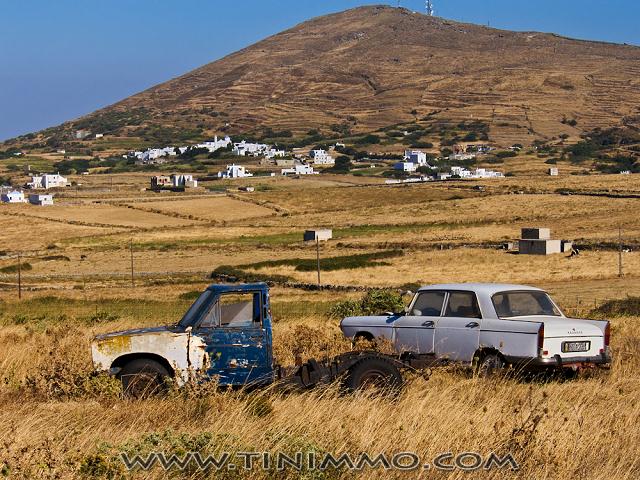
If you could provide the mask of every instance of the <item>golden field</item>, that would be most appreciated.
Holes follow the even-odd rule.
[[[0,274],[0,435],[0,474],[13,478],[128,478],[118,452],[237,451],[367,453],[415,452],[426,462],[443,452],[512,453],[521,468],[470,472],[347,470],[263,472],[259,469],[222,472],[215,478],[439,478],[634,479],[640,476],[637,445],[640,441],[640,339],[633,314],[612,318],[615,362],[612,371],[584,375],[572,381],[528,381],[514,378],[482,379],[452,368],[408,376],[407,388],[397,400],[339,394],[336,385],[306,393],[260,392],[225,392],[197,386],[157,399],[131,401],[122,399],[116,384],[108,379],[91,376],[89,341],[97,333],[177,321],[190,303],[180,295],[205,288],[210,272],[226,264],[260,276],[283,275],[299,282],[315,282],[316,274],[269,261],[315,258],[315,247],[302,244],[302,230],[319,226],[334,228],[334,239],[321,247],[322,258],[349,257],[384,251],[402,251],[380,263],[321,272],[323,284],[413,289],[410,284],[474,281],[528,283],[548,289],[569,314],[589,316],[605,301],[638,294],[640,287],[639,224],[635,210],[640,199],[580,195],[585,193],[640,194],[636,176],[565,176],[557,179],[524,175],[500,180],[399,186],[365,185],[361,177],[255,180],[262,188],[250,194],[236,192],[156,195],[141,191],[148,177],[117,174],[110,180],[91,174],[78,192],[62,192],[55,207],[0,206],[0,227],[5,237],[0,269],[29,263],[22,273],[23,299],[17,300],[17,275],[12,269]],[[360,292],[308,291],[278,286],[273,288],[274,349],[280,364],[291,365],[297,353],[307,358],[328,356],[351,348],[340,336],[337,320],[326,313],[338,301],[361,296]],[[573,239],[585,247],[575,258],[519,256],[498,249],[501,242],[516,239],[524,226],[550,226],[553,238]],[[629,250],[623,254],[625,278],[618,278],[618,227]],[[133,478],[166,478],[160,469],[133,472]],[[211,472],[187,471],[187,478],[212,478]],[[134,287],[130,286],[131,244],[134,258]],[[557,193],[559,189],[572,189],[574,196]]]

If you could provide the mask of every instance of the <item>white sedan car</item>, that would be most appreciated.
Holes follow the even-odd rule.
[[[527,370],[538,370],[546,368],[570,368],[574,370],[594,366],[608,367],[611,363],[609,322],[567,318],[545,291],[530,286],[495,284],[443,284],[424,287],[417,292],[405,312],[378,316],[349,317],[341,320],[341,328],[345,336],[355,340],[384,338],[391,341],[398,353],[430,364],[455,362],[477,367],[486,372],[509,366]]]

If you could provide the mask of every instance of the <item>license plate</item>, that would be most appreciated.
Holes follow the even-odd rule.
[[[590,350],[590,341],[580,341],[576,342],[562,342],[562,353],[579,352],[585,352]]]

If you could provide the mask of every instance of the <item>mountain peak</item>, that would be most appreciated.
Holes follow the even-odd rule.
[[[305,132],[313,128],[328,132],[332,125],[346,125],[351,132],[364,132],[425,118],[440,122],[481,121],[489,125],[493,140],[525,142],[625,123],[639,125],[636,105],[640,104],[640,48],[568,39],[556,35],[533,32],[511,32],[424,15],[402,8],[377,5],[360,7],[312,19],[179,77],[147,90],[65,126],[69,129],[84,126],[110,133],[144,138],[157,129],[177,133],[188,131],[203,137],[221,132],[248,133],[267,128]]]

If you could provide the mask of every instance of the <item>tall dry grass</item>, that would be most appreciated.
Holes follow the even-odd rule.
[[[616,357],[611,373],[586,375],[571,381],[527,381],[511,378],[482,379],[457,370],[434,370],[425,375],[408,375],[406,388],[397,400],[341,393],[336,385],[300,393],[272,389],[265,392],[220,391],[207,386],[175,391],[164,397],[135,402],[122,399],[116,383],[105,377],[92,376],[88,348],[93,332],[139,325],[139,314],[133,311],[103,324],[80,323],[77,318],[42,320],[41,325],[15,324],[15,317],[7,318],[0,334],[0,369],[3,381],[0,390],[0,472],[12,478],[120,478],[128,475],[118,455],[122,452],[146,454],[155,450],[181,455],[193,449],[204,453],[252,451],[292,453],[298,450],[340,454],[416,452],[426,462],[443,452],[511,453],[521,466],[517,473],[507,469],[469,473],[365,470],[356,473],[345,470],[265,472],[259,469],[221,472],[217,478],[535,478],[636,479],[640,474],[637,452],[640,441],[640,343],[636,317],[614,318],[613,346]],[[340,337],[335,322],[317,313],[275,325],[275,350],[282,363],[290,363],[295,355],[322,357],[350,348]],[[162,469],[133,472],[133,478],[166,478]],[[193,469],[183,474],[189,478],[207,476]],[[177,469],[169,474],[182,475]]]

